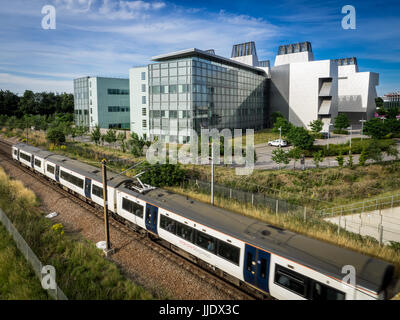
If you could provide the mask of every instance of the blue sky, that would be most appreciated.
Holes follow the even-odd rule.
[[[400,1],[298,1],[287,0],[275,1],[237,1],[233,0],[209,1],[178,1],[77,0],[3,0],[0,12],[0,89],[7,89],[20,93],[27,89],[38,91],[72,92],[72,78],[89,75],[128,77],[128,68],[148,64],[152,56],[188,48],[215,49],[218,55],[230,57],[233,44],[255,40],[259,60],[269,59],[272,66],[279,45],[305,41],[311,41],[316,60],[357,56],[360,70],[380,73],[379,95],[400,89],[399,73],[400,69]],[[342,7],[349,4],[355,6],[357,22],[356,30],[343,30],[340,22],[344,16],[341,12]],[[54,5],[56,9],[56,30],[43,30],[41,24],[44,16],[41,12],[44,5]]]

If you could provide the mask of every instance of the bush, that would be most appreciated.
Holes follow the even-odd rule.
[[[292,145],[293,143],[293,146],[297,147],[303,150],[311,150],[313,146],[314,141],[314,137],[310,135],[306,129],[302,127],[292,127],[287,135],[287,138]]]
[[[172,186],[180,185],[184,180],[186,176],[185,171],[181,168],[179,164],[156,164],[152,165],[147,162],[145,162],[137,167],[137,172],[145,172],[139,178],[145,183],[155,187]]]
[[[48,141],[56,145],[59,145],[65,142],[66,141],[64,132],[63,128],[59,127],[53,127],[48,130],[46,137]]]

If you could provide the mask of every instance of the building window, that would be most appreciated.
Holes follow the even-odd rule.
[[[146,73],[145,72],[141,72],[141,80],[146,80]]]
[[[142,120],[142,126],[143,128],[147,128],[147,121],[146,120]]]
[[[142,92],[146,92],[146,85],[144,84],[142,84]]]
[[[142,104],[146,104],[146,96],[142,96]]]
[[[129,95],[129,90],[127,89],[107,89],[108,94],[111,95]]]

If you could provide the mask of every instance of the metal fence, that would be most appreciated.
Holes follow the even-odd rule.
[[[0,208],[0,222],[3,224],[5,228],[13,238],[18,248],[27,261],[30,263],[36,275],[41,282],[42,280],[42,271],[43,265],[36,255],[31,249],[24,239],[17,230],[4,212]],[[68,300],[62,290],[57,286],[55,290],[50,289],[46,290],[50,296],[54,299],[59,300]]]
[[[289,201],[271,197],[263,193],[254,193],[214,184],[214,195],[225,199],[229,199],[246,205],[252,207],[257,207],[263,210],[267,210],[271,214],[291,216],[307,221],[313,220],[324,223],[332,223],[337,225],[338,233],[342,231],[346,231],[374,238],[382,244],[393,242],[400,242],[400,207],[399,210],[399,218],[391,214],[396,205],[400,205],[400,194],[384,198],[361,202],[356,204],[320,210],[316,210],[291,203]],[[187,181],[188,186],[197,190],[203,193],[211,193],[211,186],[210,182],[191,179]]]

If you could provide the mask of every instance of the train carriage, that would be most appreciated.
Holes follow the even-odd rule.
[[[177,250],[201,265],[205,265],[238,285],[246,285],[258,292],[270,295],[278,299],[326,300],[381,299],[391,297],[391,289],[394,282],[394,266],[384,261],[366,256],[356,252],[297,234],[293,232],[272,226],[252,218],[244,216],[179,195],[161,189],[149,190],[143,194],[134,189],[132,179],[110,172],[108,179],[108,207],[116,218],[147,231],[154,236],[167,242],[173,249]],[[59,155],[46,154],[37,148],[22,144],[12,146],[13,158],[26,166],[31,167],[58,182],[63,186],[99,206],[103,206],[101,175],[100,169]],[[354,284],[343,280],[346,275],[346,270],[355,270]],[[45,163],[35,167],[35,157]]]

